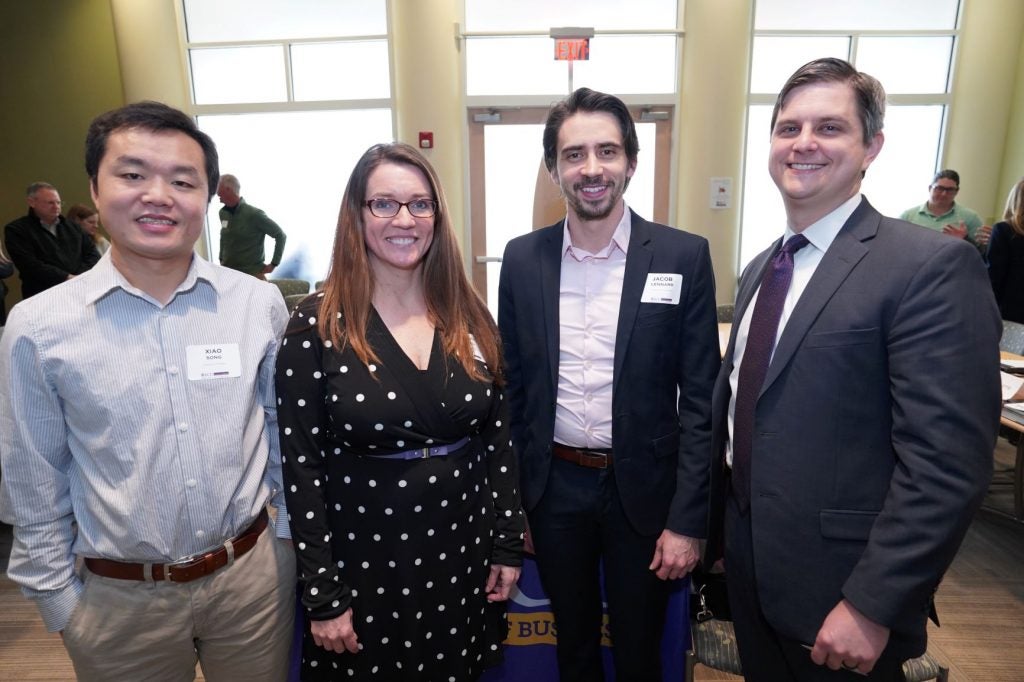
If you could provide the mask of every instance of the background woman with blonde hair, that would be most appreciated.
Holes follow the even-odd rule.
[[[504,637],[504,602],[518,577],[524,524],[502,390],[500,343],[495,323],[466,277],[441,187],[429,162],[414,148],[401,143],[372,146],[356,164],[342,200],[330,270],[322,290],[307,298],[294,313],[277,359],[278,410],[286,494],[308,623],[303,645],[303,680],[366,679],[403,680],[475,680],[497,652]]]
[[[1024,323],[1024,178],[1021,178],[1010,191],[1006,204],[1002,221],[994,224],[988,251],[989,271],[994,293],[1003,319]]]

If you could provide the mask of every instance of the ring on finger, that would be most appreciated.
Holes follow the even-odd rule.
[[[841,664],[842,668],[849,671],[853,671],[857,670],[859,663],[849,664],[844,660]]]

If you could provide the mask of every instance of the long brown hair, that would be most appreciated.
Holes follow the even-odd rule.
[[[1008,196],[1004,212],[1003,219],[1011,226],[1015,233],[1024,236],[1024,178],[1020,178],[1011,190]]]
[[[369,176],[379,166],[386,163],[407,165],[419,169],[427,177],[436,205],[433,240],[423,260],[422,276],[428,316],[440,333],[446,354],[456,356],[468,375],[477,380],[493,379],[501,384],[501,356],[498,330],[486,306],[466,277],[461,255],[452,226],[446,200],[438,178],[433,168],[417,149],[404,143],[388,143],[371,146],[357,162],[346,187],[340,209],[330,268],[323,285],[323,295],[319,307],[317,325],[321,338],[328,340],[340,350],[348,343],[362,363],[381,362],[367,341],[366,335],[374,284],[365,242],[363,213]],[[487,377],[475,366],[473,340],[494,377]]]

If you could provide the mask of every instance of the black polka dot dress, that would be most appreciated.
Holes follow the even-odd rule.
[[[278,357],[276,372],[280,440],[289,515],[308,619],[321,620],[337,617],[351,606],[359,653],[331,653],[315,645],[306,626],[302,657],[302,680],[474,681],[489,662],[497,661],[504,632],[504,606],[488,604],[484,590],[491,563],[520,566],[524,519],[521,511],[517,470],[510,446],[506,409],[500,390],[490,383],[473,381],[454,358],[446,358],[436,332],[428,368],[422,372],[411,362],[373,311],[366,337],[381,361],[366,367],[348,347],[340,352],[319,337],[315,327],[317,298],[302,304],[292,317]],[[461,441],[468,436],[468,443],[447,456],[399,460],[379,456]]]

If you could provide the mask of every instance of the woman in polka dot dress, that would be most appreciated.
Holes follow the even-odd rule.
[[[497,661],[504,633],[504,601],[519,575],[524,524],[500,378],[500,343],[494,322],[467,280],[436,174],[419,152],[406,144],[372,146],[356,165],[343,199],[329,275],[321,291],[305,300],[294,312],[276,363],[279,425],[288,510],[308,621],[303,644],[303,680],[475,680],[489,662]]]

